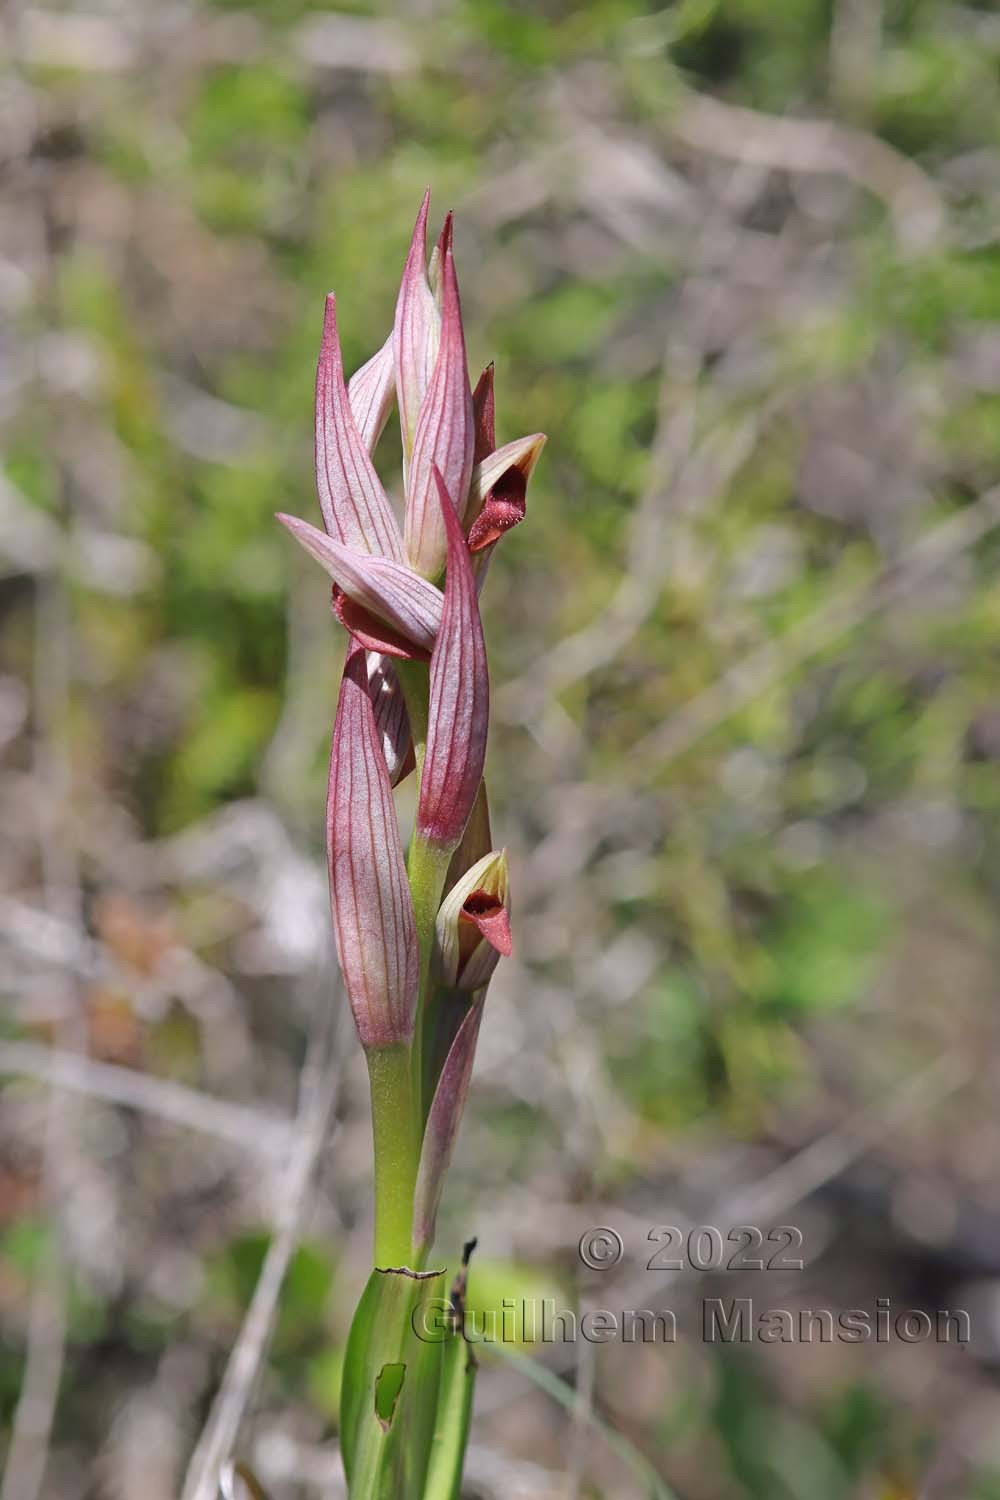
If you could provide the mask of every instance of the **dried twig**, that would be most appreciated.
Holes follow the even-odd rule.
[[[0,1043],[0,1073],[40,1079],[55,1087],[158,1116],[175,1124],[227,1142],[243,1150],[278,1159],[288,1151],[294,1124],[261,1111],[220,1100],[167,1079],[159,1078],[122,1066],[96,1061],[72,1052],[25,1042]]]
[[[674,138],[692,148],[748,164],[795,173],[839,175],[869,190],[888,206],[900,243],[911,250],[925,249],[940,239],[945,228],[944,206],[932,181],[915,162],[899,153],[886,142],[869,133],[831,121],[780,117],[729,104],[707,95],[690,92],[670,123]]]
[[[207,1423],[190,1462],[181,1500],[216,1500],[221,1467],[230,1458],[272,1332],[281,1288],[299,1237],[308,1202],[309,1190],[320,1152],[327,1141],[339,1087],[339,1070],[331,1064],[331,1056],[339,1058],[343,1011],[339,1006],[332,1047],[328,1041],[329,1026],[323,1022],[324,1008],[303,1070],[294,1152],[288,1166],[285,1193],[275,1215],[274,1233],[251,1301]]]

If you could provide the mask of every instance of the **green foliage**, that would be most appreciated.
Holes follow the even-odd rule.
[[[289,185],[300,166],[302,148],[309,125],[309,101],[303,88],[290,76],[266,65],[225,68],[208,75],[191,109],[187,127],[192,146],[195,203],[208,224],[222,231],[277,230]]]
[[[13,1271],[22,1278],[37,1269],[50,1249],[52,1236],[50,1227],[43,1222],[24,1216],[4,1231],[0,1241],[0,1254],[9,1272]]]

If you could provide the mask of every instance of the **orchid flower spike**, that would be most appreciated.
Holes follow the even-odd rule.
[[[527,485],[546,439],[539,433],[496,447],[492,365],[471,392],[449,213],[427,266],[426,243],[429,192],[418,213],[400,287],[393,330],[380,349],[345,382],[334,296],[327,298],[316,380],[315,469],[323,529],[282,513],[277,518],[332,579],[334,613],[351,635],[371,652],[429,660],[440,625],[443,600],[440,585],[448,555],[448,533],[440,507],[435,469],[439,472],[473,557],[473,573],[481,589],[489,559],[499,538],[524,517]],[[402,436],[405,508],[401,524],[371,459],[396,395]]]
[[[442,1188],[467,1096],[489,983],[500,958],[511,953],[508,858],[493,846],[484,780],[491,688],[479,597],[496,545],[525,516],[527,488],[546,439],[538,432],[497,445],[494,367],[470,384],[450,213],[427,260],[429,193],[420,206],[404,267],[392,329],[375,354],[346,379],[334,296],[326,299],[315,386],[315,474],[321,524],[282,513],[277,519],[331,580],[333,614],[349,636],[332,739],[326,823],[331,912],[346,993],[370,1071],[375,1175],[374,1266],[356,1338],[380,1338],[394,1292],[390,1274],[414,1275],[427,1260]],[[345,1379],[344,1450],[350,1494],[364,1495],[390,1453],[366,1383],[367,1354]],[[395,399],[402,440],[401,504],[394,505],[373,458]],[[404,856],[392,789],[412,771],[417,784],[410,847]],[[396,1344],[390,1339],[371,1372],[376,1383]],[[400,1401],[421,1402],[420,1382],[407,1380]],[[408,1433],[437,1430],[406,1417]]]

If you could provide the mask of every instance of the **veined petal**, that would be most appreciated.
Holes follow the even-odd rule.
[[[414,1197],[414,1237],[416,1245],[429,1245],[433,1239],[435,1223],[444,1177],[449,1163],[468,1092],[483,1009],[483,999],[477,999],[471,1004],[452,1042],[440,1074],[426,1123]]]
[[[369,693],[372,700],[376,732],[380,741],[391,784],[395,786],[415,765],[409,717],[400,682],[390,659],[384,655],[368,652],[366,657]]]
[[[363,649],[351,644],[345,666],[333,735],[327,809],[327,842],[332,912],[338,953],[350,1003],[361,1041],[368,1048],[407,1042],[412,1035],[418,987],[418,948],[413,910],[388,773],[379,740]]]
[[[369,454],[373,452],[385,425],[395,392],[395,384],[392,335],[390,335],[381,348],[351,376],[347,386],[350,408],[359,434]]]
[[[326,300],[323,336],[317,369],[315,412],[315,459],[317,488],[325,526],[332,537],[350,547],[403,562],[403,552],[399,528],[390,503],[379,480],[352,411],[344,381],[343,366],[336,324],[335,299],[331,293]]]
[[[494,366],[491,362],[484,370],[473,393],[474,433],[474,464],[479,465],[495,448],[495,413]]]
[[[407,555],[413,567],[430,579],[439,576],[445,562],[447,547],[444,525],[433,478],[435,465],[441,474],[460,520],[465,514],[474,450],[473,411],[457,282],[451,249],[445,251],[442,273],[443,304],[440,348],[429,385],[420,408],[407,482],[404,532]]]
[[[429,188],[424,196],[414,229],[397,300],[393,333],[395,376],[404,454],[404,478],[414,440],[419,410],[433,370],[440,336],[441,316],[428,280],[426,258],[426,228],[430,197]]]
[[[442,900],[436,922],[436,968],[443,982],[468,991],[487,985],[500,956],[509,956],[512,950],[509,916],[509,877],[505,850],[487,854],[467,870]]]
[[[478,793],[485,756],[489,714],[489,685],[485,645],[472,566],[461,526],[439,470],[433,470],[443,527],[447,537],[447,571],[440,627],[431,660],[428,727],[416,821],[417,831],[438,848],[453,849],[459,843]]]
[[[318,562],[344,593],[394,628],[408,641],[424,650],[432,650],[441,621],[444,601],[441,592],[404,564],[347,547],[300,518],[279,514],[277,518]]]

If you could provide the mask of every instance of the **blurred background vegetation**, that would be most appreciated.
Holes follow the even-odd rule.
[[[228,1408],[235,1443],[277,1500],[335,1494],[338,1356],[369,1253],[370,1209],[365,1073],[350,1027],[338,1026],[321,845],[326,753],[342,648],[322,578],[272,522],[277,509],[317,518],[311,471],[312,380],[325,291],[336,288],[349,369],[385,338],[415,207],[430,183],[435,217],[452,206],[472,371],[495,359],[499,438],[548,432],[525,523],[500,548],[484,599],[494,676],[493,826],[513,854],[517,954],[494,979],[469,1111],[441,1222],[442,1253],[479,1234],[473,1301],[551,1294],[570,1307],[674,1307],[677,1344],[527,1347],[564,1386],[562,1404],[498,1354],[485,1354],[469,1468],[469,1497],[640,1496],[639,1454],[680,1500],[823,1500],[1000,1495],[996,1375],[1000,1352],[998,945],[1000,381],[1000,17],[990,0],[682,0],[653,11],[640,0],[423,0],[330,9],[301,0],[11,2],[4,13],[0,83],[0,747],[0,994],[0,1424],[10,1438],[3,1500],[174,1500],[265,1262],[283,1283],[274,1338],[254,1382]],[[753,1296],[758,1306],[969,1308],[973,1343],[719,1347],[701,1342],[698,1306],[705,1296]],[[807,1268],[801,1273],[647,1273],[654,1226],[800,1226]],[[615,1272],[584,1273],[575,1245],[600,1222],[620,1229],[626,1254]],[[386,435],[378,463],[395,483],[399,438]]]

